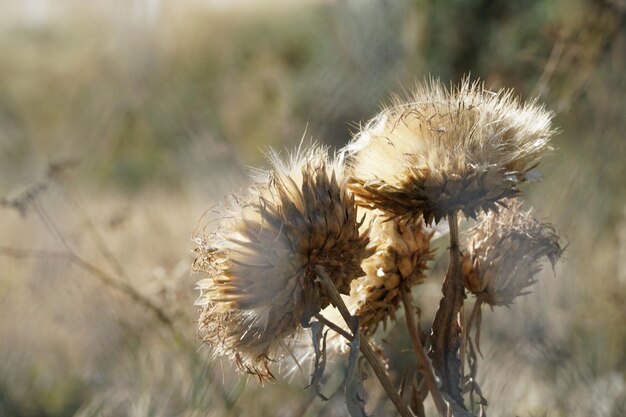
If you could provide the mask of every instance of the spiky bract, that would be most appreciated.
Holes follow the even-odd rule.
[[[551,225],[543,223],[533,217],[531,211],[522,211],[520,201],[507,201],[508,208],[498,214],[490,213],[482,217],[478,225],[469,230],[470,239],[462,259],[462,272],[466,288],[476,296],[478,300],[493,306],[512,304],[518,296],[526,294],[529,287],[536,282],[535,276],[541,268],[540,260],[544,257],[548,258],[553,267],[562,255],[563,250],[559,242],[559,238],[555,230]]]
[[[495,210],[499,200],[517,195],[519,184],[527,180],[529,171],[538,164],[540,156],[549,148],[548,141],[553,132],[550,127],[552,115],[534,102],[523,104],[514,98],[511,91],[490,92],[477,82],[471,83],[467,78],[456,88],[448,90],[438,81],[433,80],[418,86],[413,95],[406,101],[398,97],[359,132],[345,150],[348,155],[350,183],[360,205],[384,211],[389,217],[414,218],[422,216],[428,224],[446,217],[448,213],[462,211],[466,216],[475,217],[478,212]]]
[[[381,322],[385,326],[388,319],[393,319],[401,301],[401,289],[410,292],[413,287],[426,279],[425,271],[427,267],[427,263],[432,257],[430,242],[433,232],[425,230],[423,222],[384,221],[379,215],[374,222],[371,234],[377,238],[377,250],[374,255],[367,259],[362,265],[367,275],[352,282],[351,296],[352,302],[356,307],[354,314],[359,318],[360,330],[366,334],[373,334]]]
[[[362,275],[361,261],[370,254],[368,247],[368,231],[361,227],[353,197],[347,190],[342,177],[342,166],[337,159],[329,161],[326,149],[317,147],[296,154],[285,164],[274,153],[271,158],[272,168],[269,172],[263,173],[245,197],[237,199],[229,215],[222,220],[216,232],[198,241],[195,269],[207,273],[208,277],[198,282],[198,287],[202,292],[197,304],[202,307],[198,333],[202,340],[215,348],[217,354],[225,355],[235,360],[243,370],[258,375],[262,378],[271,378],[269,364],[288,343],[287,338],[295,334],[302,323],[307,323],[312,316],[328,305],[329,301],[316,281],[315,268],[322,265],[341,293],[348,294],[351,280]]]

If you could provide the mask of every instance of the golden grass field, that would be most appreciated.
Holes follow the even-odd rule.
[[[375,115],[391,93],[401,93],[431,75],[456,83],[468,72],[494,90],[512,87],[524,99],[535,97],[556,113],[554,149],[541,163],[542,180],[525,190],[524,199],[540,217],[554,223],[568,247],[554,274],[546,264],[537,284],[511,307],[484,312],[480,377],[490,416],[615,417],[626,415],[626,47],[626,3],[622,0],[487,2],[472,0],[447,2],[363,0],[287,2],[151,1],[96,3],[0,0],[0,199],[0,417],[131,416],[346,416],[341,390],[324,403],[309,390],[307,369],[264,386],[236,374],[231,363],[211,360],[210,351],[196,340],[195,274],[191,273],[194,228],[203,214],[246,185],[251,167],[266,167],[265,151],[271,147],[285,152],[312,138],[337,148],[344,145],[359,125]],[[441,241],[427,282],[415,289],[425,327],[433,319],[448,256]],[[390,358],[390,373],[397,383],[412,360],[410,342],[401,325],[378,337]],[[392,416],[393,408],[373,377],[366,381],[369,413]],[[330,394],[341,386],[345,364],[336,360],[323,389]]]

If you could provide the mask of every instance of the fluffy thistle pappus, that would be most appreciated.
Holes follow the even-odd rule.
[[[462,211],[466,216],[475,218],[478,212],[495,210],[500,199],[517,195],[519,191],[518,186],[529,178],[528,172],[537,165],[542,154],[550,148],[548,143],[553,131],[550,126],[553,115],[533,102],[523,104],[513,97],[512,91],[489,92],[480,84],[466,79],[456,88],[447,89],[438,81],[432,80],[418,86],[412,96],[406,101],[398,97],[358,133],[344,151],[347,155],[350,185],[360,205],[381,210],[393,218],[416,218],[423,215],[426,223],[437,222],[453,212]]]
[[[462,273],[466,288],[476,296],[478,300],[492,306],[511,305],[518,296],[526,294],[529,287],[536,282],[535,276],[541,269],[540,261],[545,256],[554,267],[563,253],[556,230],[550,225],[541,222],[532,216],[532,210],[522,211],[521,201],[507,201],[508,208],[498,214],[490,213],[481,218],[479,224],[468,231],[471,236],[462,259]]]
[[[308,323],[311,317],[329,304],[329,300],[316,281],[315,268],[320,266],[324,268],[340,293],[349,294],[351,280],[364,274],[360,262],[370,254],[368,232],[357,215],[357,208],[342,176],[343,168],[340,159],[328,159],[326,148],[314,147],[297,153],[284,163],[275,153],[270,156],[272,166],[269,171],[261,173],[245,197],[239,199],[231,209],[230,215],[221,221],[217,230],[206,238],[198,240],[194,268],[209,275],[197,283],[202,295],[197,302],[200,307],[199,338],[214,348],[216,354],[233,359],[243,371],[258,375],[261,379],[272,378],[269,364],[280,357],[281,349],[287,348],[287,339],[297,334],[302,324]]]

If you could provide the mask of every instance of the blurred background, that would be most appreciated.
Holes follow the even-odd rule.
[[[401,93],[430,75],[455,83],[469,73],[492,89],[513,87],[522,98],[536,97],[556,114],[555,149],[542,163],[543,181],[526,188],[525,198],[540,217],[553,222],[569,246],[554,275],[547,265],[532,293],[510,307],[484,311],[479,381],[489,402],[489,416],[626,416],[626,2],[622,0],[522,0],[514,2],[487,0],[310,0],[294,2],[283,0],[110,0],[105,2],[68,0],[0,0],[0,345],[0,417],[133,416],[346,416],[341,389],[346,360],[334,359],[323,390],[332,399],[324,403],[307,390],[307,370],[263,387],[234,373],[231,363],[210,360],[210,352],[195,340],[195,281],[200,278],[191,273],[193,231],[203,213],[246,184],[250,166],[265,166],[264,151],[269,147],[286,150],[311,137],[339,148],[360,124],[373,116],[391,93]],[[401,324],[380,337],[396,384],[413,361],[409,340]],[[430,280],[415,290],[426,330],[437,304],[446,262],[445,243],[441,243]],[[375,415],[394,414],[373,377],[367,381],[368,410]]]

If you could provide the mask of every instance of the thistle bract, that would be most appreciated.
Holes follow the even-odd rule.
[[[401,302],[401,290],[410,292],[414,286],[423,282],[426,278],[427,263],[432,257],[430,242],[433,232],[426,230],[422,221],[417,222],[385,221],[379,215],[373,224],[371,233],[377,240],[377,249],[374,255],[364,261],[363,265],[366,275],[352,282],[351,298],[352,302],[356,307],[354,314],[359,317],[360,329],[366,334],[372,334],[382,322],[385,327],[387,320],[395,318],[395,313]]]

